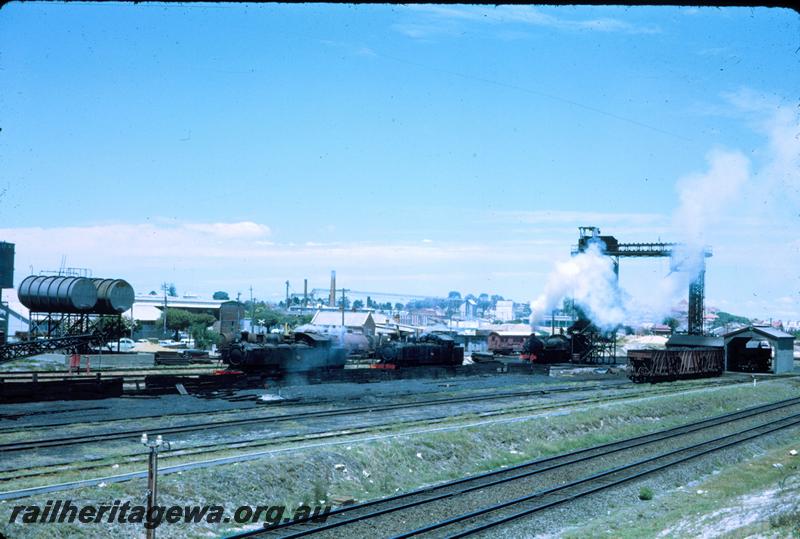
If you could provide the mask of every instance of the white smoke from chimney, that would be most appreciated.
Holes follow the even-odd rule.
[[[708,232],[718,225],[727,208],[735,199],[750,176],[749,160],[739,151],[713,150],[707,156],[708,167],[705,172],[692,174],[680,178],[676,185],[679,196],[679,206],[674,212],[672,222],[676,238],[681,244],[674,249],[670,265],[672,270],[661,279],[652,283],[648,297],[633,299],[618,287],[611,258],[604,255],[598,244],[591,244],[586,251],[558,264],[548,278],[544,293],[531,304],[531,323],[545,324],[552,310],[560,307],[564,298],[571,297],[600,329],[610,330],[624,323],[652,319],[658,322],[670,314],[672,306],[688,293],[689,284],[698,276],[703,267]]]
[[[595,324],[602,329],[611,329],[623,323],[626,317],[626,312],[621,299],[621,292],[616,285],[616,279],[611,258],[603,254],[598,243],[592,243],[585,252],[580,253],[563,262],[558,263],[549,277],[544,291],[531,305],[532,313],[530,322],[543,324],[554,309],[559,308],[564,298],[571,297],[586,313]]]

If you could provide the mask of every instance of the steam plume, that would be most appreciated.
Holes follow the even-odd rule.
[[[531,322],[542,322],[552,310],[558,307],[564,298],[571,297],[599,328],[610,330],[626,321],[641,320],[655,316],[656,322],[669,314],[672,306],[681,295],[686,295],[689,283],[697,278],[704,265],[704,255],[708,231],[718,224],[726,209],[739,193],[749,176],[749,160],[739,152],[716,150],[707,155],[708,168],[705,172],[688,175],[676,182],[680,203],[673,215],[673,230],[681,244],[674,249],[670,266],[673,270],[651,286],[651,293],[645,301],[634,301],[618,285],[611,259],[604,255],[598,244],[593,244],[585,251],[564,262],[558,263],[549,277],[543,293],[531,305],[532,311]]]
[[[560,306],[560,302],[566,297],[571,297],[581,307],[597,326],[603,329],[611,329],[625,321],[626,312],[621,299],[621,292],[616,285],[616,277],[614,273],[612,260],[603,254],[598,244],[591,244],[586,251],[578,254],[564,262],[558,263],[549,277],[544,292],[532,304],[532,322],[541,321],[554,309]]]

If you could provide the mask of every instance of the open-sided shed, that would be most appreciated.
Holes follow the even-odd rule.
[[[726,370],[732,370],[752,372],[771,372],[778,374],[794,371],[793,354],[794,336],[771,327],[749,326],[724,334],[726,366]],[[765,359],[768,354],[772,362],[761,361],[761,356]],[[763,369],[758,365],[764,365]]]

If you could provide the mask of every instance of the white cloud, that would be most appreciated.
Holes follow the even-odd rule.
[[[188,230],[201,232],[225,238],[255,238],[269,235],[271,232],[268,226],[252,222],[246,221],[245,222],[231,223],[193,224],[188,224],[182,225]]]
[[[513,222],[531,224],[548,224],[569,225],[578,223],[578,226],[600,224],[616,224],[635,225],[639,226],[664,224],[667,220],[666,215],[654,213],[595,212],[554,210],[538,210],[534,211],[506,211],[492,212],[487,216],[487,220],[492,221]]]
[[[581,30],[604,32],[620,32],[636,34],[661,32],[658,27],[635,25],[619,19],[606,17],[582,19],[551,15],[531,6],[505,5],[491,7],[487,6],[467,6],[414,5],[408,6],[409,10],[422,14],[429,19],[452,22],[464,21],[491,24],[518,24],[572,31]],[[442,26],[426,23],[409,23],[395,26],[398,30],[411,37],[420,38],[443,32]]]

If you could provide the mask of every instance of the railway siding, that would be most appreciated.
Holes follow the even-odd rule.
[[[268,455],[251,461],[209,468],[188,470],[163,477],[160,482],[161,496],[165,503],[211,503],[221,500],[219,492],[224,491],[226,504],[245,504],[257,501],[294,506],[319,495],[325,500],[349,496],[359,500],[374,498],[427,484],[514,464],[530,459],[646,432],[739,408],[797,395],[797,386],[787,379],[753,386],[721,387],[680,395],[658,396],[542,414],[527,420],[487,422],[469,428],[456,424],[449,430],[409,433],[400,428],[388,438],[319,445],[300,450]],[[69,492],[70,499],[93,500],[112,496],[130,499],[141,495],[144,480],[139,479],[106,486],[76,489]],[[198,525],[189,530],[176,525],[159,531],[163,537],[201,536],[206,533],[220,534],[226,530]],[[111,535],[126,537],[126,528],[120,526]],[[22,531],[36,537],[34,526]],[[41,495],[28,500],[47,499]]]

